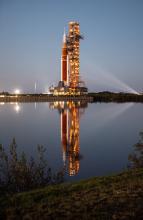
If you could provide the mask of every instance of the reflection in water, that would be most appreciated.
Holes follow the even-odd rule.
[[[15,112],[18,113],[20,112],[21,108],[20,104],[16,102],[10,102],[10,105],[12,105]],[[6,104],[8,104],[4,102],[0,102],[0,104],[1,106]]]
[[[105,108],[101,110],[98,112],[96,112],[96,118],[98,118],[100,123],[98,124],[96,121],[95,127],[101,128],[102,127],[103,127],[109,122],[115,119],[120,116],[132,107],[134,106],[134,103],[120,103],[120,104],[112,106],[112,105],[107,108]]]
[[[36,101],[34,104],[35,108],[36,111],[37,105]]]
[[[5,103],[4,102],[0,102],[0,105],[4,105]]]
[[[56,108],[58,109],[60,113],[61,123],[61,140],[63,152],[63,160],[65,172],[67,169],[70,176],[76,175],[78,173],[80,165],[80,145],[79,141],[80,125],[79,123],[81,114],[84,113],[83,109],[87,107],[87,102],[83,101],[78,102],[74,102],[70,101],[71,102],[58,102],[50,103],[50,108],[54,109]]]
[[[82,102],[74,102],[58,102],[50,103],[51,108],[56,109],[54,115],[48,107],[49,103],[41,103],[36,106],[39,107],[35,110],[36,103],[21,103],[9,102],[1,103],[0,107],[1,119],[1,123],[5,127],[1,126],[1,140],[3,136],[3,143],[7,145],[10,137],[16,136],[20,143],[22,149],[26,150],[26,153],[35,155],[35,145],[38,143],[42,143],[45,147],[48,143],[52,155],[49,160],[55,170],[60,166],[61,168],[61,162],[65,172],[68,173],[65,178],[70,179],[69,175],[75,175],[73,179],[79,179],[89,177],[95,175],[102,175],[107,174],[113,171],[121,170],[123,166],[126,166],[128,153],[126,149],[130,147],[135,141],[135,137],[129,133],[136,134],[140,127],[142,127],[141,121],[142,113],[140,104],[136,104],[132,109],[133,103],[123,103],[119,104],[111,103],[103,103],[89,104],[86,110],[87,114],[83,116],[82,121],[83,127],[81,131],[80,126],[80,119],[82,112],[83,114],[88,103]],[[80,154],[86,155],[86,159],[82,161],[82,166],[81,168]],[[121,151],[124,157],[120,161],[121,150],[124,145],[126,150]],[[61,142],[57,132],[61,127]],[[62,142],[62,156],[59,157],[60,146]],[[105,147],[105,142],[107,146],[106,154],[102,154]],[[87,150],[86,144],[90,141],[91,145]],[[104,165],[100,162],[100,157],[104,158]],[[111,167],[110,163],[113,157],[115,162]],[[25,132],[26,140],[22,138],[23,136],[23,128]],[[60,127],[58,124],[57,115],[59,117]],[[113,134],[115,134],[119,140],[118,142]],[[81,144],[80,135],[82,138],[82,147]],[[133,121],[133,116],[137,117]],[[135,122],[133,127],[131,124]],[[51,122],[54,125],[50,126]],[[30,118],[31,123],[28,122]]]
[[[20,110],[20,106],[17,102],[14,107],[15,110],[18,114]]]

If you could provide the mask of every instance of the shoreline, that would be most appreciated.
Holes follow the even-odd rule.
[[[93,102],[93,97],[89,96],[57,96],[59,97],[45,94],[27,94],[15,95],[11,94],[11,95],[0,96],[0,102],[7,102],[5,103],[14,102],[46,102],[63,101],[76,101],[74,102],[78,101]]]
[[[83,180],[72,183],[64,183],[55,185],[51,185],[39,189],[8,195],[1,195],[0,200],[1,204],[0,211],[0,215],[1,219],[28,219],[39,219],[42,214],[42,219],[142,219],[143,213],[143,169],[141,168],[124,171],[123,172],[108,176],[95,177],[88,179]]]
[[[14,94],[0,93],[0,102],[6,103],[13,102],[47,102],[70,101],[75,101],[73,102],[79,101],[83,101],[88,103],[105,102],[115,102],[119,103],[130,102],[134,102],[143,103],[143,94],[137,95],[139,94],[121,93],[114,93],[110,92],[106,91],[108,92],[89,93],[85,95],[75,96],[55,96],[47,94],[17,94],[19,95]]]

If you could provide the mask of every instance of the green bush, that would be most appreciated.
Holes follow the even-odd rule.
[[[0,191],[3,192],[15,192],[26,191],[32,189],[41,187],[46,185],[49,184],[59,183],[63,181],[63,173],[62,171],[55,174],[52,174],[51,168],[49,168],[47,164],[47,160],[45,158],[45,154],[46,150],[42,145],[38,145],[37,150],[38,155],[38,159],[36,161],[31,157],[28,161],[24,152],[19,156],[18,157],[17,149],[17,145],[14,137],[11,144],[10,144],[8,152],[6,152],[5,148],[4,148],[1,143],[0,148]]]

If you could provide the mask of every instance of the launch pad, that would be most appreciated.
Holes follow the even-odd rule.
[[[56,87],[51,86],[49,89],[50,93],[54,95],[55,96],[64,95],[69,96],[74,95],[83,95],[87,94],[88,90],[85,86],[85,82],[80,79],[79,67],[80,67],[79,53],[80,54],[79,48],[80,44],[80,39],[84,39],[80,33],[80,27],[78,22],[69,22],[69,29],[68,34],[67,36],[64,30],[62,47],[61,64],[61,79]]]
[[[63,95],[67,96],[71,95],[69,96],[76,95],[84,95],[88,93],[88,89],[85,87],[71,87],[64,84],[64,81],[59,81],[58,86],[56,87],[50,87],[50,93],[54,95],[55,96]]]

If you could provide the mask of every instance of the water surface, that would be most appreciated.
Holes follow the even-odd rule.
[[[94,176],[106,175],[118,172],[126,168],[128,163],[128,156],[133,150],[133,145],[139,140],[139,133],[143,128],[142,118],[143,118],[142,104],[125,103],[121,104],[111,103],[94,103],[90,104],[77,102],[77,103],[70,102],[66,103],[62,102],[57,102],[53,103],[13,103],[9,104],[1,103],[0,108],[0,116],[1,120],[0,133],[0,143],[4,145],[7,149],[13,138],[15,136],[18,147],[18,151],[20,152],[24,151],[28,157],[32,155],[36,159],[37,145],[40,144],[47,148],[47,152],[46,156],[50,167],[55,171],[65,170],[65,179],[70,181],[88,178]]]

